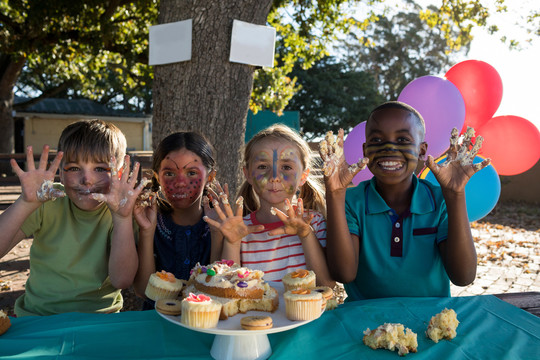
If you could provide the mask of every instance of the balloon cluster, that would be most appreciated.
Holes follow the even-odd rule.
[[[500,195],[500,182],[499,175],[515,175],[526,171],[535,165],[540,158],[540,132],[534,124],[522,117],[511,115],[493,117],[501,102],[503,88],[501,78],[495,69],[486,62],[475,60],[468,60],[459,63],[450,68],[443,78],[435,76],[424,76],[411,81],[399,95],[398,100],[412,106],[420,112],[424,119],[426,127],[426,141],[428,145],[428,153],[438,158],[437,162],[444,161],[443,153],[448,149],[450,135],[452,128],[462,129],[461,134],[469,127],[474,128],[477,136],[481,135],[484,139],[482,147],[474,162],[479,162],[490,157],[492,165],[474,174],[466,186],[465,190],[469,220],[474,221],[482,218],[494,208]],[[346,161],[351,164],[363,156],[362,145],[365,141],[365,122],[361,122],[351,131],[344,142],[344,149]],[[374,176],[366,168],[352,180],[355,185]],[[437,184],[436,178],[426,168],[419,176]]]

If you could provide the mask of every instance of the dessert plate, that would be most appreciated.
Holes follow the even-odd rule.
[[[306,324],[314,320],[302,321],[292,321],[286,318],[285,306],[283,298],[284,288],[282,282],[269,282],[270,286],[274,287],[277,291],[279,296],[279,305],[277,310],[273,313],[258,311],[250,311],[245,314],[240,313],[225,320],[220,320],[216,328],[205,329],[188,326],[180,322],[181,316],[175,316],[167,315],[157,312],[160,316],[174,324],[184,327],[191,330],[216,335],[211,351],[212,357],[217,360],[229,360],[236,359],[243,360],[266,359],[271,355],[271,349],[267,334],[276,333],[289,330]],[[269,329],[259,330],[243,330],[240,323],[241,318],[245,316],[253,316],[255,315],[270,316],[273,321],[273,327]]]

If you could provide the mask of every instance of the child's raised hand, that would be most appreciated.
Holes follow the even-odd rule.
[[[269,231],[269,235],[281,235],[286,234],[293,235],[297,235],[301,238],[305,238],[311,233],[313,233],[313,229],[310,224],[314,216],[315,215],[309,213],[309,211],[305,214],[303,207],[303,202],[301,198],[299,198],[297,204],[296,212],[287,198],[285,201],[286,210],[287,214],[278,209],[274,208],[271,209],[275,214],[284,224],[284,226],[273,230]]]
[[[133,211],[133,215],[137,223],[141,229],[145,230],[154,229],[157,224],[157,200],[155,195],[148,199],[146,204],[140,204],[139,201],[136,201]]]
[[[362,158],[356,163],[349,166],[345,160],[344,151],[343,152],[344,134],[343,129],[339,129],[337,140],[331,130],[327,132],[324,140],[321,141],[319,145],[319,152],[323,162],[324,177],[327,191],[332,191],[346,188],[351,182],[355,175],[360,171],[365,168],[368,162],[368,158]]]
[[[22,192],[21,196],[24,201],[28,202],[39,203],[65,196],[64,192],[58,189],[53,188],[53,184],[55,176],[63,156],[63,152],[58,152],[49,168],[47,169],[49,149],[49,145],[44,145],[37,170],[35,166],[32,146],[27,146],[26,161],[28,169],[26,172],[20,168],[15,159],[11,159],[10,162],[13,170],[20,180]]]
[[[478,136],[474,145],[471,140],[474,135],[474,129],[469,127],[463,137],[461,145],[459,142],[459,132],[455,127],[452,131],[450,141],[450,147],[446,154],[448,159],[441,165],[436,163],[431,155],[428,158],[426,163],[428,168],[432,171],[435,177],[440,184],[441,188],[455,192],[463,192],[466,184],[473,175],[478,171],[484,168],[490,164],[490,159],[486,159],[479,163],[473,165],[473,160],[480,149],[483,141],[482,137]]]
[[[127,154],[124,159],[124,164],[121,176],[119,178],[116,169],[116,160],[113,156],[111,159],[111,183],[109,192],[107,194],[99,193],[92,193],[91,196],[94,200],[105,202],[113,215],[115,214],[123,218],[131,217],[133,213],[133,209],[137,198],[143,189],[146,182],[142,181],[136,188],[138,174],[140,165],[137,161],[134,166],[133,172],[129,172],[130,166],[130,158]]]
[[[239,197],[236,202],[236,209],[234,212],[228,200],[228,196],[224,193],[213,199],[212,204],[218,218],[217,220],[211,219],[207,214],[202,218],[208,223],[212,229],[220,231],[229,243],[239,246],[242,238],[251,233],[256,231],[260,231],[264,229],[264,225],[258,225],[246,226],[243,220],[243,198]],[[220,201],[217,200],[219,197]]]
[[[213,220],[218,221],[220,220],[215,208],[210,207],[210,202],[214,203],[213,199],[214,200],[224,198],[228,204],[229,191],[227,183],[222,187],[218,180],[214,179],[211,184],[215,187],[215,190],[208,186],[207,189],[208,194],[205,196],[203,196],[202,202],[205,216]],[[226,211],[224,207],[225,204],[221,203],[221,208],[222,212]]]

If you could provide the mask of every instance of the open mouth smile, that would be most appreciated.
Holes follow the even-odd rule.
[[[404,167],[404,163],[400,161],[384,160],[382,160],[377,162],[378,167],[385,171],[396,171],[400,170]]]

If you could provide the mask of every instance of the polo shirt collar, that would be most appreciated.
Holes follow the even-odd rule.
[[[429,187],[418,180],[415,174],[413,177],[412,181],[413,187],[413,193],[411,203],[409,210],[411,213],[418,214],[425,214],[435,210],[435,202],[431,191]],[[366,208],[367,214],[373,214],[387,212],[391,210],[391,209],[386,203],[376,189],[376,181],[373,176],[365,190]]]

